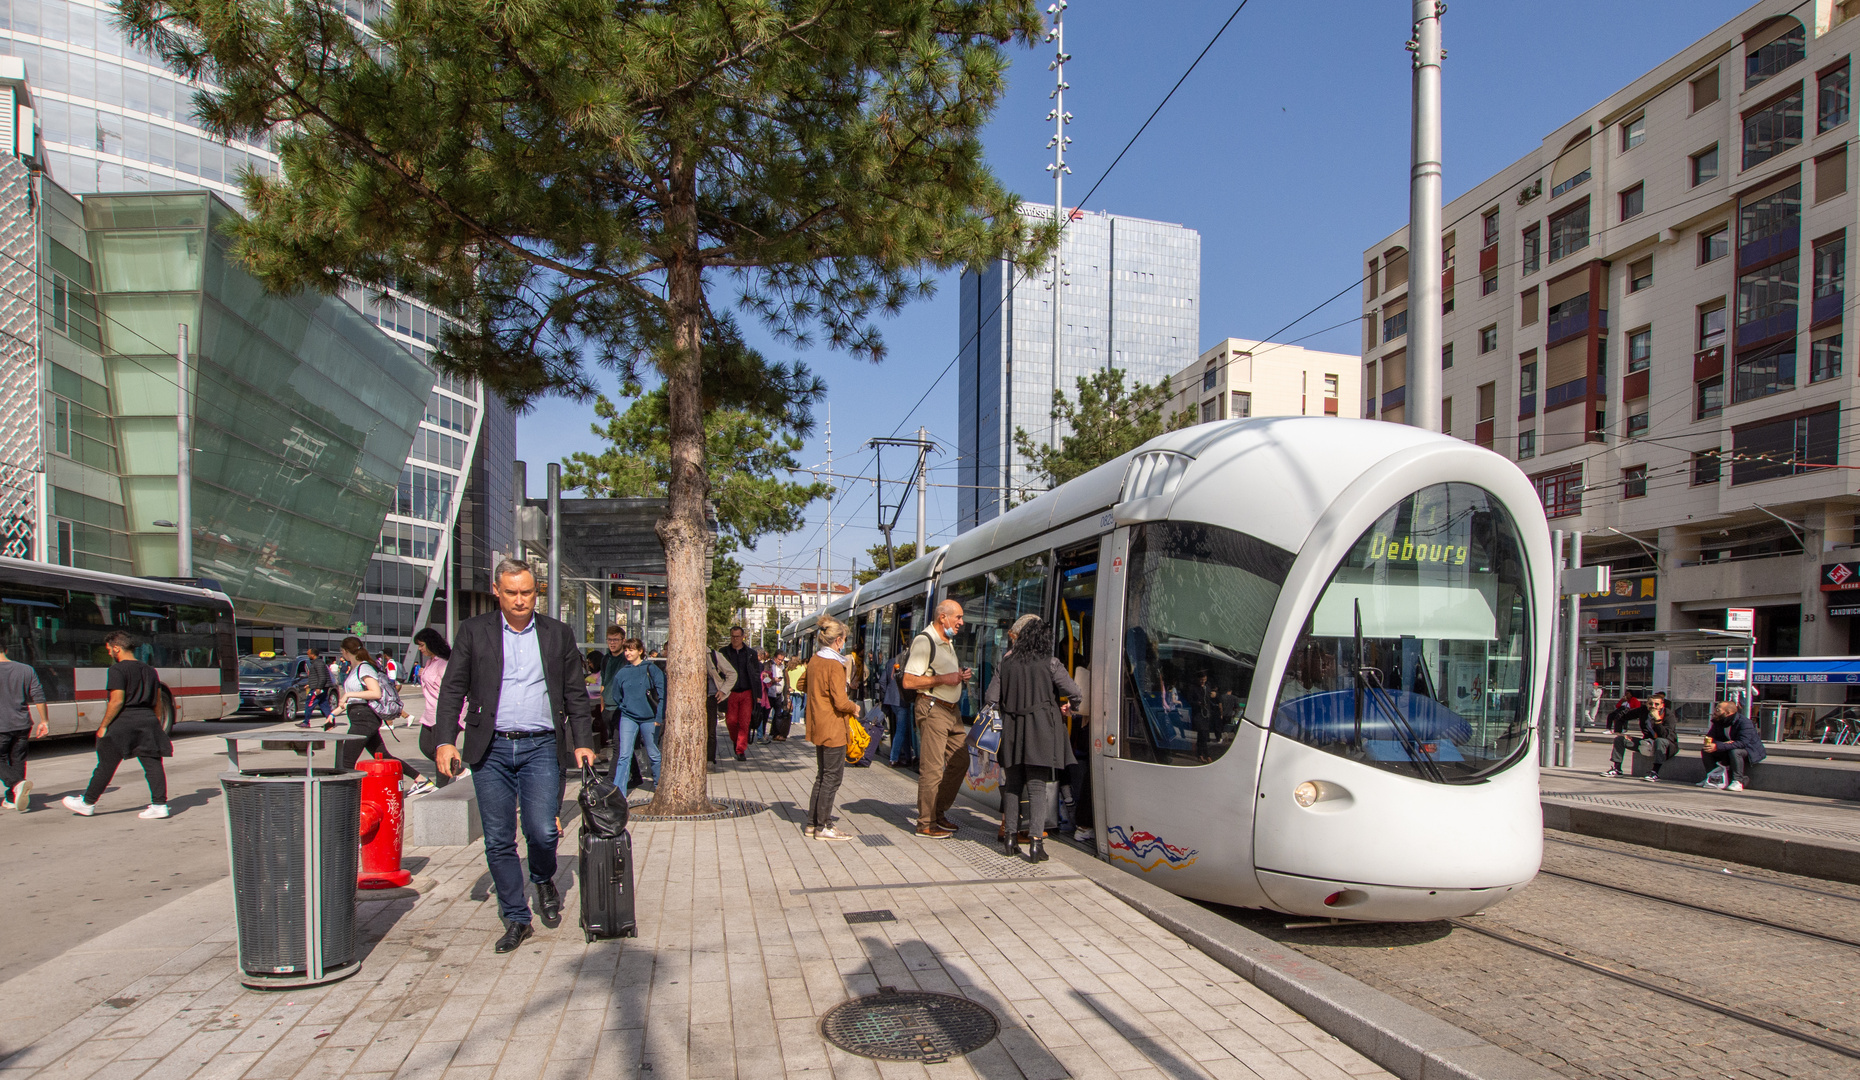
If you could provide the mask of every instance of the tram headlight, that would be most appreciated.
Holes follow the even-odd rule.
[[[1302,807],[1310,807],[1318,801],[1321,793],[1319,786],[1315,782],[1307,781],[1298,785],[1293,792],[1293,799]]]

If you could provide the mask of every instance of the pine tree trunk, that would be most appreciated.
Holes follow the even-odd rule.
[[[711,538],[704,510],[708,491],[703,408],[701,350],[703,318],[702,267],[695,254],[698,249],[694,171],[674,158],[672,165],[673,200],[668,217],[685,257],[671,258],[665,295],[675,348],[664,373],[669,405],[668,428],[671,472],[667,513],[656,525],[666,555],[669,614],[666,718],[661,737],[662,760],[659,785],[648,812],[655,815],[696,815],[715,811],[707,792],[706,740],[712,736],[706,708],[705,652],[708,646],[704,568]]]

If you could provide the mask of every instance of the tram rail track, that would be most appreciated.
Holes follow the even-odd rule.
[[[1590,852],[1682,869],[1709,876],[1719,880],[1734,880],[1740,883],[1757,884],[1860,904],[1860,896],[1805,886],[1726,868],[1714,869],[1686,862],[1555,837],[1545,836],[1546,842]]]
[[[1669,998],[1787,1038],[1823,1049],[1860,1062],[1860,1048],[1832,1040],[1752,1014],[1743,1010],[1596,963],[1477,924],[1463,918],[1445,920],[1455,927]]]
[[[1596,880],[1564,872],[1544,869],[1539,871],[1540,876],[1548,876],[1708,914],[1803,936],[1860,950],[1860,941],[1816,931],[1755,916],[1724,911],[1717,908]]]

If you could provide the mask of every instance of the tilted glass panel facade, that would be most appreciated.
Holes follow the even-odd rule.
[[[175,514],[174,350],[177,324],[187,322],[191,349],[193,562],[196,574],[220,579],[246,621],[331,626],[348,622],[433,382],[432,372],[338,299],[312,294],[277,298],[233,262],[218,226],[232,211],[205,193],[153,196],[91,196],[84,204],[91,258],[97,274],[108,380],[117,408],[127,527],[140,574],[173,574],[175,534],[154,524]]]

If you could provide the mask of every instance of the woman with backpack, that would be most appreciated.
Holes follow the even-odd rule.
[[[397,761],[389,752],[380,735],[381,727],[392,718],[382,715],[383,708],[393,708],[398,716],[398,695],[373,661],[359,638],[351,636],[343,638],[340,649],[349,662],[349,669],[340,686],[338,705],[348,719],[348,734],[363,736],[362,742],[346,741],[338,750],[338,767],[346,771],[354,768],[357,760],[364,753]],[[404,775],[414,781],[408,797],[422,795],[436,789],[435,785],[422,777],[418,770],[404,762],[400,762]]]

